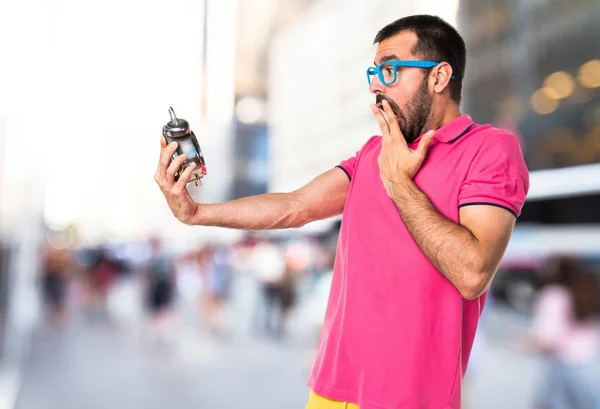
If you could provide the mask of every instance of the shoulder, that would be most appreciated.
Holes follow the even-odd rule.
[[[478,124],[464,137],[459,139],[460,144],[475,150],[502,149],[515,149],[522,150],[521,141],[519,137],[515,133],[508,130],[507,129],[497,128],[489,124]]]
[[[381,145],[381,136],[379,135],[375,135],[371,137],[370,137],[364,145],[363,150],[373,149]]]
[[[479,151],[500,150],[511,152],[522,152],[523,148],[521,139],[514,133],[508,130],[494,127],[488,124],[479,125],[479,123],[469,138],[465,138],[465,142],[468,141],[468,145]]]
[[[468,173],[473,173],[479,175],[483,175],[487,178],[498,180],[512,181],[523,187],[525,195],[529,187],[529,171],[524,158],[522,145],[519,137],[512,132],[507,130],[493,127],[489,125],[481,125],[482,129],[472,135],[465,151],[466,155],[470,163]],[[520,179],[520,182],[514,182]]]
[[[491,125],[480,125],[480,129],[468,138],[468,142],[466,145],[466,150],[473,164],[482,165],[493,163],[499,164],[504,164],[511,167],[516,166],[523,172],[527,172],[523,151],[523,146],[520,138],[514,133],[504,129],[492,127]]]
[[[381,136],[379,135],[375,135],[371,137],[370,137],[365,144],[364,144],[359,153],[362,155],[367,152],[373,151],[377,149],[381,146]]]

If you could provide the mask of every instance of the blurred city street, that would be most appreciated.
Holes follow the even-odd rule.
[[[36,331],[25,367],[17,405],[17,409],[70,408],[184,408],[304,408],[308,391],[305,385],[309,362],[307,329],[295,319],[289,336],[283,343],[254,334],[250,325],[256,291],[253,281],[241,278],[236,281],[234,300],[227,315],[232,324],[229,334],[223,339],[216,339],[204,332],[182,324],[173,341],[162,345],[154,341],[141,322],[124,325],[116,319],[100,315],[89,317],[78,315],[64,332],[49,328]],[[465,407],[492,409],[531,407],[532,391],[541,366],[535,358],[509,349],[511,335],[523,328],[524,320],[501,308],[490,315],[486,325],[486,358],[474,360],[475,378],[465,396]]]
[[[34,335],[32,349],[24,369],[23,382],[16,407],[20,409],[51,408],[174,408],[230,408],[234,407],[263,408],[303,407],[308,393],[306,386],[306,350],[294,339],[284,343],[252,337],[247,331],[249,305],[233,305],[231,315],[236,321],[231,333],[221,340],[213,338],[207,334],[184,326],[174,334],[174,340],[163,344],[155,342],[140,323],[125,327],[121,326],[113,319],[78,316],[65,332],[49,329],[41,329]]]

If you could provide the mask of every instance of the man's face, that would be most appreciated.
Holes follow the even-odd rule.
[[[433,95],[428,88],[428,70],[411,67],[397,67],[397,80],[389,86],[384,85],[376,74],[372,79],[369,90],[376,95],[376,102],[379,106],[383,99],[388,101],[398,120],[402,133],[410,144],[422,134],[432,109]],[[374,63],[378,65],[388,60],[420,60],[419,56],[413,55],[412,50],[417,41],[417,37],[413,32],[405,31],[385,40],[378,44]]]

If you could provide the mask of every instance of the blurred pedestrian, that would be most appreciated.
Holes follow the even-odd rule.
[[[230,295],[232,274],[228,251],[224,246],[208,246],[205,255],[205,262],[203,268],[204,294],[203,298],[204,302],[204,312],[210,332],[215,336],[220,337],[225,335],[224,318],[224,306]]]
[[[72,265],[70,252],[66,249],[59,249],[48,246],[45,250],[43,258],[42,275],[42,290],[44,305],[47,316],[47,320],[52,326],[62,327],[67,323],[67,300],[69,293],[69,287]]]
[[[201,254],[200,250],[191,250],[176,260],[176,266],[177,294],[182,302],[182,306],[185,311],[186,315],[191,315],[193,325],[198,324],[198,307],[202,292]]]
[[[146,300],[147,306],[150,312],[157,341],[161,343],[167,342],[174,331],[174,320],[173,301],[176,283],[175,270],[173,260],[163,251],[160,239],[154,237],[151,241],[152,254],[146,272]]]
[[[101,246],[97,249],[95,261],[89,268],[87,272],[88,286],[88,306],[94,311],[102,313],[107,313],[107,302],[109,293],[113,285],[120,274],[123,266],[109,255],[108,248]]]
[[[275,242],[264,239],[254,246],[249,261],[252,272],[258,283],[259,289],[259,302],[255,312],[257,327],[268,335],[276,337],[283,335],[283,323],[284,319],[283,306],[284,303],[283,296],[284,291],[283,286],[285,279],[287,267],[284,252]]]
[[[600,287],[597,277],[585,268],[581,262],[572,257],[560,256],[552,260],[548,265],[546,281],[539,293],[534,308],[534,317],[530,345],[543,354],[546,362],[546,370],[536,398],[536,409],[597,409],[600,401]]]
[[[317,350],[323,327],[324,320],[326,316],[328,301],[334,272],[335,254],[335,250],[325,248],[323,251],[323,268],[319,273],[315,275],[315,281],[305,303],[304,317],[308,324],[309,330],[309,348],[307,360],[311,368],[314,363],[317,354]]]

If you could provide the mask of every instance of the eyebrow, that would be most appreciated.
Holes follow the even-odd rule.
[[[380,63],[380,64],[377,64],[374,60],[373,64],[376,66],[380,65],[381,63],[392,60],[399,60],[399,59],[396,55],[392,54],[393,55],[388,55],[381,58]]]

